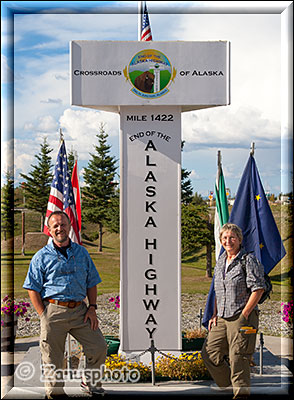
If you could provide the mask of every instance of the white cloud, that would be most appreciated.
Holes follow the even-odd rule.
[[[201,178],[200,177],[200,175],[193,169],[190,174],[189,177],[189,178],[193,180]]]
[[[26,131],[30,131],[35,130],[34,124],[31,122],[27,122],[26,124],[25,122],[23,129]]]
[[[252,107],[241,107],[238,109],[230,106],[217,108],[201,110],[196,112],[184,113],[182,117],[183,125],[183,138],[186,142],[185,149],[187,151],[203,147],[212,148],[224,147],[229,148],[248,148],[251,142],[262,141],[262,147],[275,147],[280,140],[280,124],[276,121],[270,120],[262,115],[260,110]]]
[[[2,54],[1,55],[1,83],[12,83],[14,78],[12,69],[8,66],[7,57]]]
[[[37,129],[40,131],[44,132],[57,131],[58,127],[58,125],[56,121],[52,116],[48,115],[46,116],[40,117],[38,122]]]
[[[36,165],[38,162],[34,156],[35,155],[40,153],[40,146],[41,140],[34,137],[30,137],[24,141],[22,140],[14,139],[14,159],[15,171],[18,171],[18,173],[15,172],[15,177],[17,181],[19,172],[27,174],[31,169],[31,165]]]
[[[253,106],[263,110],[267,117],[276,119],[280,119],[280,78],[281,70],[280,66],[281,36],[280,15],[276,14],[236,15],[237,14],[225,15],[212,15],[191,14],[189,15],[180,15],[178,19],[178,23],[181,34],[181,40],[195,40],[199,41],[220,40],[225,40],[231,42],[231,97],[232,105],[239,106],[243,104]]]
[[[98,144],[98,140],[96,136],[99,132],[100,123],[105,123],[105,130],[109,137],[118,136],[119,130],[119,115],[107,112],[102,112],[94,110],[82,110],[66,109],[60,118],[59,122],[64,134],[64,136],[67,142],[67,148],[74,147],[78,152],[78,156],[79,160],[89,160],[89,152],[93,153],[94,149],[93,146]]]
[[[6,182],[3,182],[5,176],[8,171],[13,171],[13,161],[14,163],[13,156],[13,141],[12,139],[2,143],[1,148],[1,184]]]
[[[36,126],[36,119],[41,118],[47,118],[48,114],[57,121],[63,111],[69,104],[69,80],[64,80],[56,79],[55,75],[59,72],[64,72],[68,66],[66,56],[59,56],[54,65],[50,65],[48,57],[42,58],[43,65],[46,65],[46,69],[36,77],[34,73],[34,66],[31,67],[23,80],[15,81],[15,106],[14,110],[15,118],[15,131],[22,130],[24,126],[33,122]]]

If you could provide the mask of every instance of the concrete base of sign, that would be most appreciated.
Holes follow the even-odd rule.
[[[129,352],[120,351],[117,353],[131,362],[140,362],[146,365],[150,366],[151,363],[152,365],[152,356],[150,351],[142,352],[137,352],[135,351]],[[155,360],[159,357],[164,356],[162,355],[167,355],[171,357],[178,357],[184,352],[180,351],[176,351],[172,350],[173,351],[163,351],[160,353],[156,351],[155,354]]]

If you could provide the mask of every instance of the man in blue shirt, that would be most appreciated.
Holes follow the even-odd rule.
[[[86,370],[87,374],[87,383],[83,385],[82,389],[92,395],[103,394],[98,372],[103,368],[107,351],[107,345],[100,330],[96,313],[97,285],[101,280],[96,268],[87,251],[84,247],[72,242],[69,237],[70,225],[70,220],[66,213],[59,211],[55,211],[48,217],[47,226],[53,239],[33,256],[23,287],[28,290],[29,296],[33,305],[40,317],[41,332],[40,337],[40,347],[42,359],[45,390],[47,399],[52,399],[60,396],[64,397],[64,381],[58,378],[58,371],[62,371],[66,337],[68,332],[81,343],[87,360]],[[89,305],[84,301],[87,297]]]

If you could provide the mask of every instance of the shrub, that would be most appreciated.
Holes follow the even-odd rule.
[[[141,362],[131,361],[126,360],[125,356],[119,355],[112,355],[108,357],[107,357],[105,362],[105,366],[107,370],[108,369],[112,371],[117,369],[120,370],[124,367],[128,368],[129,370],[136,369],[140,372],[140,382],[143,382],[150,381],[151,377],[151,368]]]
[[[24,317],[25,315],[28,311],[28,307],[30,307],[30,303],[22,301],[16,301],[15,299],[11,299],[7,294],[2,300],[1,305],[1,326],[5,325],[4,324],[4,320],[3,319],[4,315],[12,316],[14,315],[17,317]],[[30,318],[26,317],[25,320],[26,322],[30,321]]]
[[[210,379],[210,376],[205,366],[200,352],[197,351],[192,353],[182,353],[178,358],[172,357],[166,357],[171,355],[170,354],[157,358],[155,370],[156,370],[156,376],[167,377],[171,379],[180,380],[195,380]]]
[[[207,335],[207,331],[205,329],[195,328],[196,329],[188,330],[185,332],[184,333],[184,337],[188,339],[201,338],[205,338]]]
[[[211,379],[208,371],[205,366],[200,352],[197,351],[192,353],[183,353],[178,357],[172,357],[168,352],[167,356],[161,356],[157,358],[155,365],[155,378],[159,379],[163,378],[167,378],[175,380],[180,380],[191,381],[196,380]],[[151,364],[146,366],[143,362],[129,361],[122,355],[112,355],[107,358],[105,364],[106,369],[112,370],[120,370],[127,367],[129,370],[136,369],[140,372],[140,382],[151,382]]]

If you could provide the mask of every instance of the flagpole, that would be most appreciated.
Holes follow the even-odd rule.
[[[221,167],[221,152],[222,151],[218,150],[218,159],[217,157],[218,161],[218,165],[217,163],[218,167]]]
[[[143,4],[144,3],[143,1],[139,1],[138,4],[138,41],[142,40],[141,39],[142,25],[142,21],[143,7],[144,9]]]
[[[61,127],[59,130],[60,140],[60,145],[64,139]]]
[[[255,148],[255,144],[253,141],[251,144],[250,153],[253,157],[254,156]]]

